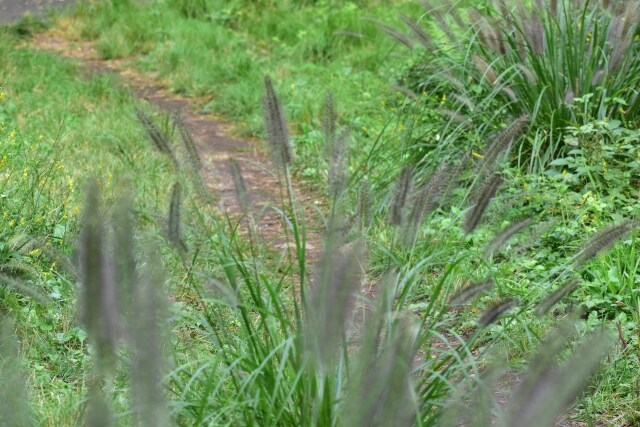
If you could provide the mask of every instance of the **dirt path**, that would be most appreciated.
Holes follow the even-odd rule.
[[[76,0],[0,0],[0,25],[13,22],[19,19],[28,13],[34,16],[45,16],[49,9],[70,6],[76,3]]]
[[[281,205],[278,181],[259,141],[232,137],[230,125],[211,115],[199,112],[197,106],[207,104],[207,99],[182,97],[169,92],[166,83],[140,73],[126,66],[124,60],[103,60],[90,42],[72,42],[67,40],[60,34],[52,30],[34,36],[32,43],[35,48],[54,52],[77,61],[80,65],[88,67],[91,72],[102,73],[108,72],[118,75],[123,86],[129,88],[138,98],[146,100],[158,108],[167,112],[179,111],[198,149],[203,165],[204,182],[218,199],[220,209],[229,213],[233,216],[240,215],[240,208],[235,195],[233,180],[228,161],[233,157],[240,164],[255,216],[258,232],[269,247],[280,250],[286,249],[281,217],[270,207]],[[299,188],[295,188],[297,199],[302,205],[307,227],[307,245],[306,258],[312,264],[319,259],[321,239],[320,221],[317,211],[312,205],[317,200],[311,195],[306,195]]]

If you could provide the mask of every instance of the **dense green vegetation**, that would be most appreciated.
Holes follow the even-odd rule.
[[[488,2],[474,9],[464,3],[424,10],[411,2],[195,0],[115,0],[85,2],[48,24],[72,40],[92,40],[105,59],[124,58],[128,65],[165,81],[172,91],[196,98],[202,109],[236,123],[236,132],[268,139],[284,198],[280,207],[290,245],[281,253],[259,241],[253,220],[226,218],[204,196],[174,120],[133,97],[110,75],[87,75],[67,60],[29,47],[29,33],[46,28],[29,20],[0,30],[0,193],[1,199],[0,378],[16,386],[0,391],[0,413],[16,413],[15,425],[100,425],[106,419],[125,425],[281,425],[456,425],[466,416],[485,426],[490,415],[492,390],[506,387],[499,377],[506,368],[531,374],[498,417],[506,425],[545,425],[587,386],[570,415],[588,423],[637,424],[640,311],[637,226],[640,207],[640,134],[637,128],[637,5],[603,6],[596,2],[516,2],[512,13]],[[325,198],[325,254],[314,268],[305,262],[306,229],[302,206],[293,189],[292,180],[303,181]],[[18,371],[25,373],[30,406],[23,399]],[[474,414],[454,404],[475,401]],[[292,139],[287,138],[282,112],[290,124]],[[166,141],[148,141],[157,129]],[[549,386],[554,394],[535,394]]]

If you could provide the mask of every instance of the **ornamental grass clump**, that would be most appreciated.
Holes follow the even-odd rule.
[[[628,126],[635,127],[640,106],[640,95],[636,89],[640,82],[639,42],[636,36],[640,13],[638,3],[632,0],[613,2],[555,0],[523,1],[512,2],[491,1],[481,7],[473,5],[463,11],[447,2],[425,3],[426,11],[419,23],[405,19],[411,34],[428,53],[413,68],[408,87],[417,93],[441,94],[449,99],[441,108],[464,116],[478,127],[490,121],[498,126],[505,116],[529,116],[537,131],[545,135],[546,141],[537,148],[525,137],[518,154],[532,154],[532,150],[545,150],[532,155],[552,160],[565,150],[564,145],[558,143],[565,127],[597,120],[620,120]]]

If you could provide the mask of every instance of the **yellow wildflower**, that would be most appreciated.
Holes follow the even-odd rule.
[[[28,254],[31,256],[36,256],[40,254],[42,250],[39,248],[38,248],[31,250]]]

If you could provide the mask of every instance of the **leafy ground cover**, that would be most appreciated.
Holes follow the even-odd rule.
[[[263,111],[260,106],[266,92],[267,137],[275,150],[284,202],[279,208],[288,221],[292,252],[272,259],[254,237],[250,219],[246,231],[201,201],[190,177],[175,171],[169,156],[154,153],[135,112],[141,105],[109,75],[78,79],[78,69],[54,55],[31,50],[11,29],[2,29],[2,141],[7,150],[2,159],[4,311],[14,317],[38,425],[70,425],[115,413],[118,424],[163,425],[163,412],[184,425],[368,425],[458,423],[465,409],[447,405],[451,382],[476,382],[482,370],[485,388],[503,387],[490,363],[500,342],[506,344],[506,366],[535,373],[516,392],[502,419],[506,425],[541,425],[541,417],[526,421],[530,413],[554,415],[550,405],[576,395],[606,349],[616,342],[574,413],[584,420],[633,425],[637,417],[638,303],[636,244],[638,135],[631,118],[587,108],[577,121],[562,122],[563,150],[552,151],[533,167],[518,147],[549,143],[548,115],[510,103],[519,117],[493,109],[505,86],[482,86],[489,77],[477,77],[480,98],[488,93],[487,104],[466,102],[447,73],[439,77],[449,85],[430,88],[431,73],[422,78],[410,62],[435,59],[419,49],[410,54],[397,48],[398,40],[414,45],[400,30],[400,17],[381,31],[361,16],[385,17],[400,11],[419,17],[425,12],[410,5],[320,1],[312,4],[184,1],[158,2],[156,7],[125,1],[86,3],[57,24],[67,36],[92,38],[105,57],[124,57],[141,70],[156,73],[176,91],[213,97],[207,108],[240,122],[243,132],[260,133]],[[111,265],[119,278],[133,265],[140,274],[128,280],[147,293],[149,283],[166,283],[173,304],[169,322],[155,332],[158,320],[133,293],[151,338],[170,328],[173,359],[165,370],[168,406],[156,389],[162,362],[154,342],[137,346],[141,332],[130,321],[131,309],[116,314],[127,333],[113,335],[96,325],[114,321],[108,306],[91,310],[91,291],[116,285],[95,270]],[[290,179],[307,176],[317,184],[325,173],[328,178],[327,253],[313,276],[304,261],[305,226]],[[572,333],[561,325],[556,339],[540,340],[578,305],[585,318]],[[443,58],[478,69],[478,61],[464,62],[476,51],[454,50]],[[534,14],[547,27],[543,40],[558,40],[552,14]],[[289,156],[283,116],[293,122],[295,162]],[[451,30],[465,50],[480,34]],[[407,101],[389,95],[388,84],[406,84]],[[515,67],[532,59],[503,57],[486,62]],[[436,40],[448,38],[447,25],[425,32]],[[64,259],[79,252],[80,277]],[[472,107],[475,112],[459,126],[451,118]],[[587,331],[608,326],[615,336],[594,337]],[[557,389],[550,402],[535,392],[546,386]],[[564,358],[561,342],[575,344],[575,357]],[[130,200],[122,202],[123,176],[129,176]],[[609,22],[636,10],[608,11]],[[156,361],[149,370],[140,369],[140,356]],[[156,247],[147,255],[118,249]],[[86,205],[84,188],[91,174],[100,185],[90,185]],[[460,400],[475,398],[481,408],[488,396],[471,394]],[[168,239],[162,237],[167,209],[170,217]],[[582,17],[601,19],[585,4]],[[534,372],[555,371],[555,382]],[[413,24],[404,27],[416,37],[423,35]],[[171,121],[163,117],[162,130],[170,134]],[[75,300],[79,298],[82,315],[75,317]],[[122,223],[137,232],[119,233]],[[341,128],[351,125],[353,140]],[[531,40],[524,53],[536,52]],[[548,41],[544,47],[562,57]],[[265,72],[273,76],[263,89]],[[354,305],[360,314],[347,318]],[[486,19],[496,11],[481,9]]]

